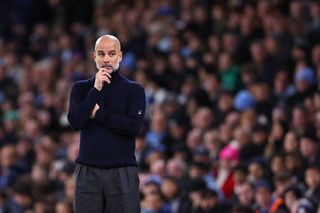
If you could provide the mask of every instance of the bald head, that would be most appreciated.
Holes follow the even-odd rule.
[[[113,42],[116,44],[117,51],[120,51],[121,49],[120,41],[115,36],[111,35],[104,35],[100,37],[96,40],[95,47],[95,51],[97,51],[97,49],[102,43],[106,43]]]
[[[115,36],[109,35],[104,35],[97,39],[97,40],[95,44],[95,48],[94,55],[93,53],[95,63],[98,70],[104,67],[106,69],[112,69],[113,71],[117,70],[122,59],[122,53],[121,49],[120,42]]]

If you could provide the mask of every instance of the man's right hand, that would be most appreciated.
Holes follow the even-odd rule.
[[[98,110],[100,109],[100,106],[97,104],[96,103],[90,115],[90,118],[93,119],[94,118],[97,111]]]
[[[97,90],[101,91],[103,87],[104,83],[105,82],[109,84],[111,83],[111,74],[108,72],[112,72],[104,68],[100,68],[98,72],[96,73],[95,77],[95,81],[94,86]]]

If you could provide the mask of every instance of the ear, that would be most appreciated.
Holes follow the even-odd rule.
[[[123,55],[122,51],[119,51],[119,62],[123,61],[122,60],[122,53]]]
[[[92,56],[94,61],[96,61],[96,52],[94,50]]]

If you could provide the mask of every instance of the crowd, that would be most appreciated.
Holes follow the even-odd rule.
[[[197,213],[214,212],[251,213],[316,213],[320,211],[320,2],[311,0],[174,0],[97,0],[93,1],[77,0],[13,0],[0,2],[0,212],[56,213],[71,213],[74,193],[74,171],[79,142],[79,133],[71,129],[66,118],[70,89],[75,81],[92,77],[96,71],[92,56],[95,39],[104,34],[112,34],[117,36],[121,42],[124,55],[120,66],[122,74],[142,84],[145,89],[147,101],[147,111],[144,124],[136,140],[136,154],[139,170],[142,213]]]

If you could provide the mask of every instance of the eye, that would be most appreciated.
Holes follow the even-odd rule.
[[[109,55],[110,57],[115,55],[117,53],[113,52],[110,52]]]
[[[98,52],[98,56],[103,56],[106,55],[102,52]]]

